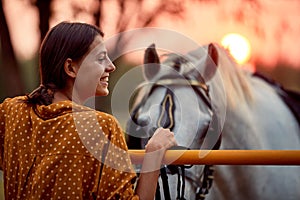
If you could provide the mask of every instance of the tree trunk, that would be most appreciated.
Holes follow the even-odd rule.
[[[0,0],[0,25],[1,53],[1,59],[0,68],[1,72],[0,75],[1,79],[0,81],[3,88],[2,87],[3,94],[1,94],[5,97],[8,96],[12,97],[13,96],[20,95],[24,93],[24,87],[19,66],[15,55],[11,41],[10,35],[5,15],[3,8],[3,4],[2,0]]]
[[[51,0],[37,0],[36,3],[36,5],[39,11],[39,24],[40,32],[41,42],[43,39],[47,33],[49,29],[49,20],[51,16]]]
[[[103,2],[102,0],[98,0],[99,9],[94,12],[93,15],[95,21],[95,25],[101,29],[102,28],[101,26],[102,16],[102,12]]]

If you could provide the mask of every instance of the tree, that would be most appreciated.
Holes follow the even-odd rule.
[[[36,2],[33,2],[38,9],[39,13],[39,21],[40,35],[41,41],[42,41],[46,34],[49,29],[49,22],[51,15],[51,4],[52,0],[36,0]]]
[[[168,0],[160,1],[138,0],[116,0],[112,1],[108,0],[92,0],[88,1],[70,1],[70,2],[75,20],[80,13],[86,13],[93,17],[93,22],[95,25],[100,27],[108,21],[107,16],[112,11],[107,9],[107,5],[113,3],[115,6],[114,14],[116,17],[114,22],[109,21],[110,30],[111,28],[116,34],[133,28],[142,28],[148,26],[155,25],[156,20],[165,15],[172,16],[173,20],[184,19],[184,14],[189,11],[184,8],[187,4],[192,3],[199,8],[200,12],[209,3],[214,3],[219,5],[223,5],[225,1],[215,0]],[[1,35],[2,53],[3,60],[2,61],[5,65],[2,64],[3,72],[8,75],[0,79],[4,81],[1,85],[10,85],[5,88],[5,94],[14,95],[12,94],[22,93],[23,90],[20,72],[13,50],[9,36],[9,32],[7,26],[1,0],[1,27],[0,31]],[[261,13],[267,9],[264,4],[262,4],[260,0],[238,0],[233,3],[235,4],[230,5],[230,9],[219,6],[221,20],[230,19],[242,23],[247,22],[259,36],[264,37],[264,30],[266,27],[261,24],[259,18]],[[53,3],[57,3],[60,4],[60,1],[45,0],[22,0],[33,3],[31,4],[37,7],[39,12],[39,23],[41,39],[43,39],[49,28],[49,22],[55,14],[51,8]],[[127,44],[120,34],[117,42],[118,48],[113,49],[115,51],[122,51],[122,47]],[[289,24],[282,22],[278,22],[278,26],[285,25],[286,28]],[[88,10],[85,7],[86,3],[93,4]],[[281,34],[287,29],[285,28],[279,28]],[[119,52],[111,52],[115,55],[119,55]]]
[[[13,96],[23,94],[24,90],[24,84],[22,81],[19,65],[16,58],[13,48],[7,23],[5,15],[3,8],[3,4],[2,0],[0,0],[0,25],[1,53],[1,58],[2,62],[0,66],[1,71],[0,75],[1,79],[1,85],[3,86],[2,90],[4,96]]]
[[[181,18],[184,11],[184,5],[185,1],[175,0],[171,0],[157,1],[153,3],[152,1],[140,0],[118,0],[112,1],[96,0],[91,1],[93,4],[92,9],[86,9],[79,3],[72,3],[72,9],[74,18],[76,19],[78,15],[85,13],[93,17],[94,24],[102,29],[102,22],[108,21],[108,14],[113,11],[107,9],[108,3],[111,7],[112,2],[114,3],[115,15],[114,21],[109,21],[110,29],[113,29],[115,33],[119,33],[123,32],[132,28],[141,28],[145,27],[150,26],[154,23],[156,19],[163,15],[169,15],[175,18]],[[115,48],[109,50],[110,55],[121,55],[122,49],[126,47],[127,42],[127,38],[124,38],[122,34],[118,34],[114,44]],[[121,61],[123,67],[114,72],[111,77],[110,83],[111,91],[117,81],[126,71],[130,69],[128,65],[125,67],[123,58],[114,60],[115,63],[120,63]],[[110,100],[111,96],[103,98],[99,98],[97,102],[100,106],[97,108],[106,112],[111,112],[110,107]],[[152,4],[150,9],[148,4],[150,3]]]

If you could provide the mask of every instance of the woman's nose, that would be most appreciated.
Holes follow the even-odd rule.
[[[107,65],[106,70],[107,72],[111,72],[115,71],[116,67],[110,59],[108,57],[107,62],[108,62]]]

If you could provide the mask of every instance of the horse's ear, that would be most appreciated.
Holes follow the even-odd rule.
[[[218,46],[216,44],[210,43],[208,46],[208,56],[206,62],[206,69],[205,67],[203,76],[205,79],[206,80],[210,80],[214,75],[217,69],[219,61],[219,57],[218,50],[217,51]]]
[[[144,56],[144,68],[143,66],[144,71],[144,75],[147,80],[150,80],[159,72],[160,68],[160,62],[159,57],[156,50],[155,45],[156,44],[151,44],[146,50]]]
[[[208,47],[208,53],[210,57],[217,67],[218,64],[218,55],[217,46],[215,44],[211,43],[210,43]]]

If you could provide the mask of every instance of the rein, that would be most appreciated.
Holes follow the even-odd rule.
[[[178,175],[177,188],[177,195],[176,200],[185,200],[184,196],[185,186],[185,179],[190,180],[195,185],[197,185],[196,190],[196,200],[204,200],[206,194],[208,194],[210,188],[211,188],[213,180],[213,174],[214,170],[212,165],[205,165],[203,171],[200,185],[196,180],[192,178],[192,173],[187,173],[186,168],[190,168],[191,166],[179,165],[181,166],[168,165],[161,168],[161,177],[163,185],[164,191],[164,196],[166,200],[170,199],[170,193],[168,183],[168,178],[166,174],[169,173],[173,175],[176,174]],[[196,80],[174,79],[169,78],[167,79],[162,79],[158,81],[153,85],[158,86],[176,85],[181,86],[193,86],[193,88],[200,88],[200,91],[196,90],[198,95],[202,98],[209,108],[212,109],[211,102],[209,95],[209,89],[207,85],[203,81],[203,83]],[[162,110],[157,123],[157,127],[162,127],[172,129],[175,123],[173,113],[174,115],[175,106],[172,92],[167,88],[166,94],[161,104]],[[213,149],[218,149],[220,144],[218,142]],[[160,194],[159,189],[156,193]],[[204,94],[200,92],[204,90]],[[183,182],[181,184],[180,178]],[[178,148],[184,148],[183,146]]]

